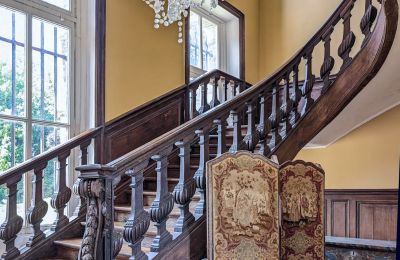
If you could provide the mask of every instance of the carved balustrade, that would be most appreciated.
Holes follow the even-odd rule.
[[[219,70],[213,70],[189,83],[187,88],[189,100],[187,109],[190,120],[201,114],[233,98],[244,90],[249,88],[251,86],[244,81]]]
[[[6,245],[5,250],[1,257],[3,259],[13,259],[20,256],[21,252],[27,253],[44,240],[52,236],[59,231],[69,223],[70,219],[66,214],[65,209],[71,198],[71,188],[67,186],[68,161],[74,149],[79,149],[81,156],[80,164],[84,165],[88,163],[88,148],[92,142],[100,133],[100,128],[96,128],[83,133],[75,137],[58,147],[49,150],[32,159],[26,161],[7,171],[3,172],[0,176],[0,185],[5,185],[8,191],[8,195],[6,211],[6,218],[0,227],[0,238]],[[25,245],[16,244],[16,239],[22,230],[23,216],[19,216],[17,212],[17,185],[29,174],[32,173],[31,204],[27,211],[25,218],[32,230],[30,237]],[[49,209],[49,204],[43,199],[43,177],[44,171],[50,162],[56,159],[58,166],[56,177],[56,187],[50,203],[57,216],[49,230],[42,231],[47,228],[43,224],[43,219]],[[79,204],[76,212],[82,215],[85,204]]]

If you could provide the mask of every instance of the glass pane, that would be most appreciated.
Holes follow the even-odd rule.
[[[32,100],[32,117],[35,119],[45,120],[51,122],[57,122],[68,123],[69,119],[69,74],[70,30],[52,23],[34,18],[32,24],[33,43],[32,58],[32,75],[33,79]]]
[[[15,121],[11,121],[0,119],[0,173],[7,170],[15,165],[23,162],[25,157],[24,155],[25,129],[24,123]]]
[[[18,116],[25,116],[25,15],[2,6],[0,6],[0,59],[0,114],[4,114]]]
[[[200,27],[200,16],[193,12],[191,12],[190,15],[190,65],[200,68],[201,68],[201,58],[200,51],[201,53],[200,47],[201,49],[200,42],[201,44],[200,36],[201,38]]]
[[[44,225],[48,224],[52,224],[53,222],[56,218],[57,214],[51,206],[51,198],[54,192],[55,188],[55,181],[57,168],[57,161],[58,160],[54,159],[51,161],[49,161],[48,165],[44,171],[43,174],[43,198],[47,203],[49,205],[48,210],[43,220],[42,224]]]
[[[43,0],[43,1],[51,4],[66,10],[70,10],[70,0]]]
[[[43,152],[44,152],[55,146],[56,146],[68,140],[68,129],[63,127],[51,126],[45,126],[37,124],[33,124],[32,129],[32,156],[36,156]]]
[[[203,58],[203,68],[204,70],[209,71],[218,68],[218,26],[215,24],[204,18],[202,20],[203,53],[202,51]]]

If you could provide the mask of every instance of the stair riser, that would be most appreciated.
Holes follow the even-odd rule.
[[[156,191],[157,187],[157,181],[155,180],[145,180],[144,185],[144,190],[149,191]],[[168,184],[168,189],[171,193],[172,192],[178,182],[176,181],[169,181]]]
[[[199,154],[200,152],[200,148],[197,144],[196,146],[192,146],[191,149],[191,154]],[[211,145],[209,148],[209,153],[212,154],[216,154],[218,149],[217,150],[217,145]]]
[[[180,171],[179,167],[169,167],[167,173],[168,171],[168,177],[171,178],[179,178],[180,176]],[[197,169],[198,164],[195,164],[191,163],[191,166],[195,166],[194,167],[190,169],[192,175],[193,177]]]

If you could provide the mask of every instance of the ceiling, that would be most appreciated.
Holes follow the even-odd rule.
[[[327,147],[357,128],[390,109],[400,104],[400,23],[399,23],[393,45],[387,58],[381,69],[375,77],[368,84],[337,117],[316,136],[305,148],[320,148]]]

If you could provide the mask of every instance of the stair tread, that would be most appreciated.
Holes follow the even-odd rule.
[[[54,241],[54,244],[57,245],[71,248],[79,250],[82,238],[71,238],[73,239],[68,239],[58,240]],[[127,257],[131,256],[132,249],[128,246],[128,243],[124,242],[121,249],[119,253],[119,256]],[[150,247],[146,247],[142,246],[142,251],[146,253],[149,253],[150,251]]]
[[[180,165],[178,164],[171,164],[167,166],[169,167],[167,168],[176,169],[180,169]],[[198,165],[190,165],[190,169],[195,170],[199,169],[198,168]]]
[[[126,212],[131,212],[131,205],[129,204],[118,204],[120,205],[115,205],[114,208],[116,210]],[[170,216],[179,216],[180,213],[179,208],[175,207],[173,207],[175,208],[171,211]],[[144,209],[149,212],[150,206],[144,206]]]

